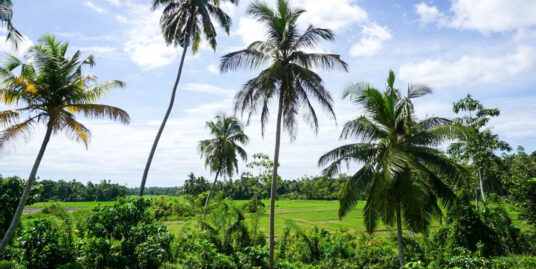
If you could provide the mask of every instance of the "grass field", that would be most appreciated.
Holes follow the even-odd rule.
[[[360,201],[354,210],[349,213],[345,218],[339,220],[337,213],[339,205],[338,201],[297,200],[281,200],[276,202],[276,223],[275,228],[276,236],[282,234],[284,226],[289,225],[296,225],[304,229],[309,229],[315,226],[325,229],[332,232],[343,230],[356,233],[365,232],[365,228],[363,224],[363,219],[362,210],[365,204],[365,201]],[[85,208],[90,209],[100,205],[104,206],[113,204],[115,202],[57,202],[63,207],[73,209]],[[181,229],[186,223],[195,221],[194,220],[168,221],[163,222],[174,233],[179,233]],[[526,224],[518,220],[517,213],[509,205],[504,204],[510,216],[519,227],[525,229]],[[259,220],[259,226],[267,235],[269,226],[268,207],[265,214]],[[393,231],[393,228],[380,223],[376,232],[382,234],[387,234]],[[43,202],[31,205],[30,208],[42,208],[51,202]],[[240,206],[248,201],[234,201],[237,206]],[[432,225],[432,229],[439,227],[440,223],[436,221]],[[269,200],[263,200],[264,204],[269,205]],[[159,196],[145,196],[148,198],[155,198]],[[180,199],[177,197],[168,197],[174,199]]]

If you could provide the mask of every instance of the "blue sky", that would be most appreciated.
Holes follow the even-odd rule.
[[[337,123],[322,115],[320,131],[316,137],[305,121],[300,125],[297,140],[291,143],[286,135],[282,141],[280,174],[286,179],[318,174],[317,159],[324,152],[342,143],[338,138],[342,123],[359,115],[360,109],[341,99],[341,92],[348,83],[367,81],[382,89],[389,68],[397,72],[398,88],[406,88],[408,83],[424,83],[434,88],[435,93],[416,102],[416,111],[422,117],[429,115],[452,117],[452,103],[470,93],[489,107],[499,107],[503,115],[492,122],[492,129],[514,147],[522,145],[529,151],[536,150],[536,123],[533,119],[536,109],[536,1],[517,0],[390,1],[386,0],[293,0],[292,4],[307,10],[299,22],[304,26],[312,24],[333,29],[338,36],[335,42],[321,44],[316,50],[339,54],[350,66],[349,72],[320,72],[335,100]],[[149,0],[27,0],[14,2],[14,23],[27,38],[21,51],[13,52],[6,44],[0,44],[0,50],[18,55],[45,34],[51,34],[70,43],[71,52],[77,49],[97,57],[97,67],[86,71],[97,75],[100,80],[119,79],[127,82],[127,88],[118,90],[101,101],[124,108],[131,115],[132,121],[128,127],[105,121],[92,121],[81,119],[92,131],[92,139],[88,150],[61,135],[54,137],[48,148],[38,174],[41,179],[77,179],[82,181],[107,179],[130,186],[138,186],[149,149],[166,107],[178,65],[180,49],[165,45],[159,31],[159,10],[151,12]],[[230,36],[220,31],[216,53],[204,45],[196,55],[188,54],[175,107],[156,154],[147,184],[151,186],[174,186],[182,184],[188,172],[208,176],[197,150],[198,141],[207,137],[205,122],[220,112],[232,113],[232,97],[245,80],[254,76],[256,71],[219,73],[217,67],[221,55],[243,47],[250,42],[262,38],[263,28],[243,13],[251,1],[242,0],[238,7],[224,6],[233,19]],[[30,141],[12,148],[0,156],[0,173],[5,176],[14,175],[27,177],[45,131],[37,129]],[[273,154],[275,120],[269,121],[266,134],[262,138],[258,117],[245,129],[251,140],[245,149],[251,154],[259,152]],[[245,165],[241,164],[241,171],[246,171]]]

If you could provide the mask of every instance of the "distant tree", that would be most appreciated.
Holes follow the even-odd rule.
[[[347,71],[347,64],[341,60],[339,55],[306,52],[317,46],[319,42],[324,40],[334,41],[334,33],[327,29],[317,28],[311,25],[306,28],[304,32],[300,32],[297,25],[297,20],[306,10],[292,8],[287,0],[278,0],[276,10],[264,3],[258,2],[252,3],[247,12],[265,26],[267,30],[266,41],[257,41],[252,43],[245,49],[227,54],[222,57],[220,68],[223,72],[244,68],[256,68],[266,66],[256,77],[247,81],[235,98],[235,111],[248,112],[248,120],[256,111],[261,111],[261,123],[263,135],[265,124],[269,116],[269,104],[272,99],[277,98],[277,117],[275,138],[274,163],[271,186],[270,209],[270,251],[269,266],[273,269],[275,236],[274,229],[275,204],[277,185],[281,129],[283,124],[293,140],[297,130],[297,116],[300,111],[307,113],[308,118],[312,123],[315,133],[318,129],[318,120],[317,115],[311,103],[311,99],[315,99],[331,116],[336,117],[332,108],[332,99],[329,93],[324,87],[321,77],[312,70],[316,68],[332,69],[337,68]]]
[[[501,159],[495,155],[495,151],[510,151],[511,149],[507,142],[500,140],[497,134],[493,134],[486,126],[492,117],[496,117],[500,115],[499,109],[495,108],[490,109],[483,106],[479,101],[474,99],[468,94],[466,97],[460,100],[453,105],[453,111],[457,114],[465,111],[469,114],[455,119],[454,122],[459,125],[470,128],[474,131],[465,138],[455,143],[451,144],[448,150],[449,154],[460,160],[472,163],[475,167],[476,173],[478,179],[480,192],[482,201],[486,203],[484,187],[484,170],[493,165],[501,162]],[[478,188],[477,186],[476,201],[476,207],[478,207]]]
[[[181,76],[186,53],[189,46],[192,46],[192,53],[196,53],[200,45],[203,35],[209,43],[213,50],[215,50],[217,33],[212,21],[214,18],[227,33],[229,33],[231,18],[221,8],[221,4],[228,1],[233,4],[237,4],[239,0],[153,0],[152,9],[154,10],[161,6],[164,6],[162,15],[160,21],[162,32],[165,40],[168,45],[181,46],[183,50],[176,79],[173,88],[169,105],[153,143],[144,171],[141,182],[139,196],[143,196],[146,182],[150,167],[159,141],[173,107],[177,89]]]
[[[214,187],[220,174],[225,177],[232,178],[235,172],[238,172],[238,159],[247,160],[247,152],[240,146],[247,144],[249,139],[243,130],[243,126],[235,117],[228,117],[223,114],[216,116],[214,121],[205,122],[213,138],[205,140],[199,142],[199,149],[201,157],[205,159],[205,167],[209,168],[210,172],[215,173],[215,177],[208,194],[205,203],[205,208],[207,207]],[[206,213],[204,209],[203,216]]]
[[[506,169],[505,175],[506,179],[507,189],[510,195],[511,201],[521,210],[519,217],[536,227],[536,151],[531,154],[525,153],[523,148],[519,148],[517,154],[508,155],[504,157]]]
[[[182,195],[183,194],[187,194],[196,197],[202,193],[210,189],[210,183],[203,177],[197,177],[192,173],[190,173],[187,180],[185,181],[183,186],[178,190],[178,194]]]
[[[6,63],[0,67],[0,76],[2,80],[0,88],[0,101],[6,105],[25,105],[16,109],[0,111],[0,126],[6,127],[0,134],[0,150],[5,149],[8,143],[18,138],[28,138],[32,133],[36,124],[41,123],[46,123],[46,133],[29,177],[24,191],[9,228],[0,243],[0,254],[12,237],[30,193],[41,161],[49,141],[52,135],[63,131],[71,138],[87,146],[90,135],[90,131],[81,123],[76,120],[74,113],[80,113],[91,118],[109,118],[126,124],[130,120],[128,114],[120,108],[94,103],[112,89],[124,86],[124,82],[116,80],[102,83],[96,83],[97,79],[94,75],[83,74],[83,69],[87,66],[92,67],[95,63],[93,55],[81,60],[81,51],[76,51],[71,57],[67,57],[68,43],[62,43],[50,35],[40,39],[39,44],[29,49],[26,55],[28,64],[12,55],[7,56]],[[21,114],[29,118],[20,121]]]
[[[255,197],[254,195],[256,207],[257,209],[258,201],[263,195],[264,193],[265,186],[269,186],[272,175],[273,166],[274,164],[269,155],[261,153],[257,153],[252,155],[253,160],[245,166],[253,170],[257,170],[257,176],[252,176],[255,180],[254,189]]]
[[[328,165],[324,170],[325,175],[330,176],[339,172],[342,165],[349,162],[363,163],[363,165],[346,183],[340,195],[339,217],[345,216],[356,204],[362,193],[367,194],[367,201],[363,211],[365,225],[368,232],[374,232],[378,219],[389,225],[396,223],[400,265],[404,267],[404,260],[402,230],[402,216],[406,226],[413,231],[419,232],[426,231],[433,217],[441,218],[442,210],[437,201],[439,197],[447,207],[456,198],[448,186],[442,182],[441,177],[463,178],[462,168],[435,147],[447,139],[462,137],[465,135],[465,128],[458,126],[443,118],[433,117],[422,120],[416,120],[412,99],[432,93],[428,87],[410,85],[406,96],[402,96],[399,90],[394,88],[395,76],[391,70],[387,80],[387,88],[383,93],[364,82],[352,85],[346,89],[343,96],[365,109],[363,115],[344,124],[340,139],[359,138],[364,142],[341,146],[323,155],[318,162],[320,166]]]

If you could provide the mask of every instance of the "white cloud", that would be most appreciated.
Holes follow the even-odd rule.
[[[335,31],[344,30],[349,26],[356,23],[363,23],[367,21],[367,13],[351,0],[331,0],[328,6],[324,0],[296,0],[291,3],[294,8],[302,8],[307,11],[298,19],[298,24],[305,27],[311,24],[318,27],[328,28]],[[242,38],[244,44],[248,45],[252,42],[265,39],[265,31],[264,26],[255,19],[244,14],[240,19],[237,30],[232,33],[238,35]],[[273,8],[275,6],[275,1],[269,1]],[[231,13],[235,13],[234,9],[229,9]]]
[[[443,19],[444,15],[444,14],[439,11],[437,7],[428,5],[424,2],[415,5],[415,11],[419,16],[419,20],[422,26],[430,23],[437,22]]]
[[[451,11],[455,14],[451,23],[453,27],[464,29],[479,31],[483,33],[508,31],[526,27],[530,27],[536,25],[536,1],[518,0],[455,0],[452,2]]]
[[[302,16],[299,23],[306,24],[312,24],[318,27],[324,27],[335,31],[342,30],[343,28],[355,23],[365,22],[367,19],[367,13],[353,1],[349,0],[330,0],[328,5],[325,0],[299,0],[292,2],[293,6],[305,9],[307,11]]]
[[[151,12],[149,5],[136,4],[128,2],[126,8],[127,12],[124,20],[127,24],[126,41],[124,44],[124,50],[133,62],[145,69],[152,69],[165,66],[174,60],[178,54],[178,49],[172,46],[167,46],[163,39],[159,25],[161,10]]]
[[[120,0],[106,0],[107,2],[115,6],[119,6],[120,4]]]
[[[106,12],[106,10],[102,8],[98,7],[90,1],[86,1],[84,4],[88,7],[92,9],[98,13],[102,13]]]
[[[536,137],[536,122],[528,115],[532,115],[536,109],[536,97],[532,96],[533,97],[507,97],[489,100],[488,102],[490,107],[500,107],[501,115],[491,121],[491,125],[493,126],[495,131],[499,133],[507,139],[524,139],[528,138],[532,139]]]
[[[125,16],[117,15],[116,14],[115,18],[118,22],[122,24],[127,24],[128,22],[128,20]]]
[[[250,17],[242,17],[239,22],[238,29],[232,35],[239,35],[242,40],[244,45],[248,45],[253,42],[263,40],[265,40],[266,31],[265,26],[260,23],[255,19]]]
[[[85,41],[112,41],[116,39],[117,38],[113,36],[108,34],[104,35],[90,36],[77,32],[55,32],[54,34],[57,36],[65,37],[69,39],[77,39]]]
[[[362,26],[362,37],[359,42],[353,45],[350,50],[350,55],[356,57],[367,56],[371,56],[375,54],[382,49],[384,42],[393,38],[389,31],[387,27],[381,26],[374,22],[367,25]]]
[[[426,60],[419,62],[411,62],[402,64],[399,69],[399,76],[403,79],[415,83],[423,83],[433,87],[444,87],[468,84],[496,82],[517,74],[536,69],[536,49],[523,45],[518,47],[517,52],[505,55],[491,56],[470,56],[466,55],[454,61],[448,61],[441,59]]]
[[[93,46],[89,47],[85,47],[75,48],[81,51],[93,53],[103,54],[112,53],[117,51],[117,48],[108,46]]]
[[[227,89],[224,89],[213,85],[201,83],[185,83],[184,85],[180,87],[182,89],[188,91],[204,93],[212,94],[217,95],[221,95],[230,96],[234,95],[235,91]]]
[[[474,30],[486,35],[495,32],[502,32],[515,31],[536,26],[536,1],[518,0],[452,0],[450,9],[449,16],[442,13],[434,6],[428,5],[423,2],[415,6],[417,15],[418,13],[421,23],[428,23],[435,22],[440,26],[446,26],[458,29],[469,30]]]
[[[220,72],[219,68],[217,64],[211,64],[207,66],[207,71],[208,71],[213,74],[220,74]]]
[[[0,36],[0,51],[3,52],[8,53],[20,58],[23,57],[27,50],[35,44],[26,36],[24,35],[23,34],[21,42],[19,43],[18,48],[15,48],[11,43],[6,41],[6,37],[7,36],[4,35]]]

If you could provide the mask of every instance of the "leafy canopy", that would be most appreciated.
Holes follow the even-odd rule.
[[[338,68],[347,71],[347,64],[341,60],[339,55],[319,53],[310,53],[305,51],[315,48],[322,40],[334,41],[334,33],[328,29],[318,28],[310,25],[301,33],[296,23],[305,10],[292,8],[286,0],[278,0],[276,10],[264,3],[256,2],[251,4],[247,12],[255,18],[267,28],[266,40],[253,42],[247,48],[224,55],[221,60],[220,69],[224,72],[231,70],[266,67],[258,76],[246,82],[235,98],[235,112],[248,113],[248,124],[250,117],[260,109],[262,130],[264,135],[264,127],[269,115],[269,101],[279,94],[284,127],[290,133],[291,138],[295,138],[297,127],[297,114],[303,109],[316,132],[318,128],[318,119],[310,99],[314,99],[335,118],[331,96],[324,86],[321,77],[311,69],[315,68],[328,69]]]
[[[393,225],[396,209],[400,208],[406,225],[414,231],[425,231],[433,218],[442,216],[442,212],[437,202],[440,198],[447,207],[456,197],[441,178],[460,179],[465,175],[463,169],[435,148],[446,140],[464,137],[467,130],[445,118],[433,117],[418,120],[415,116],[412,100],[431,93],[431,89],[424,86],[410,85],[404,97],[398,89],[394,88],[395,75],[391,70],[387,80],[387,89],[382,92],[363,82],[351,85],[346,89],[343,96],[364,109],[365,114],[344,124],[340,139],[360,138],[362,142],[343,145],[323,155],[319,160],[319,166],[327,166],[323,172],[327,177],[339,173],[342,165],[352,163],[360,163],[364,165],[346,183],[341,192],[339,214],[341,218],[352,209],[363,194],[368,198],[364,210],[364,220],[367,231],[372,232],[376,227],[378,218],[388,225]]]
[[[37,123],[46,122],[48,127],[52,128],[53,133],[65,132],[67,136],[77,141],[82,142],[87,146],[90,136],[90,131],[81,123],[77,121],[75,114],[79,113],[90,118],[108,118],[125,124],[129,123],[129,115],[120,108],[96,103],[97,100],[116,88],[125,86],[124,82],[115,80],[98,83],[95,75],[82,73],[85,67],[91,67],[95,65],[93,54],[85,58],[81,58],[81,51],[76,51],[71,57],[67,56],[68,44],[57,40],[51,36],[45,36],[39,40],[39,44],[29,49],[24,57],[29,60],[26,63],[12,55],[8,55],[6,61],[0,68],[0,76],[2,80],[0,87],[0,102],[7,106],[17,107],[9,110],[0,111],[0,127],[5,128],[0,133],[0,151],[5,149],[7,142],[22,138],[27,139]],[[22,120],[22,116],[28,117]]]
[[[192,44],[192,51],[197,53],[203,35],[213,49],[216,48],[217,43],[216,39],[217,35],[212,19],[216,20],[227,34],[230,28],[231,20],[230,16],[223,11],[220,6],[223,2],[228,1],[232,4],[238,4],[238,0],[153,0],[152,9],[154,10],[161,6],[164,6],[163,13],[160,21],[162,33],[167,44],[172,44],[176,46],[184,47]]]
[[[471,161],[475,164],[480,167],[494,163],[500,163],[500,158],[495,155],[495,151],[510,151],[511,148],[507,142],[500,140],[498,135],[492,133],[490,129],[486,127],[492,117],[496,117],[500,115],[499,109],[495,108],[485,108],[479,101],[474,99],[468,94],[466,97],[460,100],[453,105],[453,112],[458,113],[466,112],[467,114],[455,119],[455,123],[473,129],[472,133],[464,139],[451,145],[448,150],[449,154],[463,161]]]
[[[238,157],[245,161],[247,160],[247,153],[239,144],[245,145],[249,140],[248,136],[244,133],[242,124],[235,117],[228,117],[222,114],[217,116],[214,121],[207,122],[206,125],[208,127],[213,138],[205,140],[199,142],[199,149],[201,156],[205,158],[205,166],[209,168],[211,172],[219,172],[228,177],[231,178],[236,170],[238,173]]]

